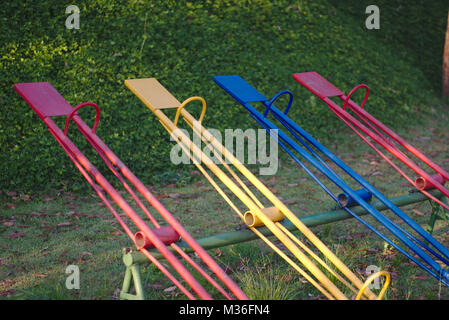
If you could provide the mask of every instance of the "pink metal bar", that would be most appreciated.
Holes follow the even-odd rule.
[[[417,149],[411,145],[397,134],[393,131],[387,127],[363,109],[362,109],[357,105],[351,101],[349,103],[349,107],[356,110],[360,114],[379,128],[383,131],[402,146],[413,154],[418,158],[425,163],[431,168],[441,175],[445,180],[449,181],[449,173],[445,170],[432,161]],[[339,98],[344,99],[345,97],[344,95]]]
[[[69,149],[76,159],[95,179],[99,184],[109,195],[114,201],[125,213],[145,236],[151,240],[156,248],[173,267],[185,280],[196,293],[203,299],[213,299],[206,291],[165,245],[154,233],[148,226],[104,177],[62,132],[51,119],[47,118],[44,121],[51,130],[57,134],[59,139]]]
[[[333,112],[349,126],[366,142],[404,177],[420,191],[445,208],[449,211],[449,206],[432,196],[423,189],[418,188],[417,184],[401,170],[378,149],[373,146],[356,128],[360,130],[369,137],[379,144],[415,172],[423,179],[441,192],[447,197],[449,197],[449,190],[444,187],[434,176],[430,175],[422,169],[412,160],[407,156],[382,134],[378,130],[382,131],[434,170],[445,179],[449,181],[449,174],[444,170],[429,159],[387,127],[368,113],[363,108],[367,98],[368,90],[361,107],[350,100],[350,95],[357,89],[365,85],[360,85],[355,87],[348,96],[344,94],[316,72],[308,72],[306,73],[298,73],[293,75],[294,79],[304,86],[325,102]],[[344,101],[344,107],[346,106],[368,125],[372,130],[368,128],[356,119],[345,110],[328,98],[333,96],[337,96]]]
[[[138,205],[144,212],[147,216],[153,223],[156,228],[160,227],[159,223],[155,219],[148,210],[143,204],[131,188],[117,171],[113,165],[105,155],[103,151],[100,148],[87,133],[80,130],[82,133],[94,148],[110,169],[114,174],[120,181],[124,186],[126,190],[130,193]],[[218,290],[221,293],[228,299],[232,299],[232,297],[212,278],[197,264],[180,248],[174,242],[169,245],[188,262]],[[238,291],[236,294],[237,297],[241,296]]]
[[[247,299],[246,295],[243,292],[210,256],[196,241],[179,223],[167,210],[159,201],[123,163],[97,136],[92,133],[89,133],[90,129],[79,116],[75,115],[73,119],[78,126],[81,132],[89,135],[91,140],[103,151],[105,155],[136,188],[145,198],[161,215],[173,228],[182,238],[199,256],[206,264],[217,276],[220,280],[228,286],[228,287],[238,299]]]
[[[135,235],[115,210],[102,191],[99,185],[125,213],[137,227],[140,235],[154,246],[202,299],[211,299],[211,297],[165,245],[168,244],[200,273],[228,299],[233,299],[226,291],[191,259],[174,241],[182,237],[231,291],[238,299],[248,299],[238,286],[232,281],[218,265],[149,191],[115,155],[95,134],[100,115],[100,109],[96,104],[88,102],[79,105],[75,108],[71,107],[59,93],[48,83],[33,83],[15,84],[15,88],[19,93],[31,106],[48,127],[51,133],[79,170],[113,214],[130,238],[136,243]],[[146,224],[101,174],[75,146],[66,135],[69,123],[73,119],[76,123],[78,128],[130,194],[139,206],[152,221],[156,228],[152,230]],[[170,226],[161,227],[120,174],[119,171],[128,179],[154,208],[163,216]],[[193,295],[174,278],[167,269],[155,259],[145,248],[141,248],[142,252],[189,298],[194,299]],[[75,112],[86,105],[94,106],[97,111],[95,123],[91,130]],[[52,116],[67,116],[63,133],[50,118]],[[164,238],[164,234],[159,234],[162,228],[169,228],[176,236],[168,240]],[[99,186],[92,180],[91,175],[95,179]]]

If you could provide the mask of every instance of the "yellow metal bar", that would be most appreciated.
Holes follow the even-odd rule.
[[[279,224],[279,227],[294,241],[305,251],[310,255],[319,263],[331,274],[348,287],[353,293],[357,293],[357,290],[348,282],[333,270],[318,256],[309,248],[302,242],[298,239],[286,228],[281,224]]]
[[[217,154],[217,150],[211,145],[210,141],[205,140],[201,135],[196,128],[189,123],[188,123],[196,134],[199,135],[206,144],[207,147],[213,152],[215,157],[220,160],[221,163],[231,175],[240,185],[244,190],[251,198],[260,208],[264,208],[264,206],[244,183],[240,178],[225,161],[223,161],[221,157]]]
[[[313,285],[324,295],[330,300],[335,300],[334,296],[328,292],[318,283],[307,273],[302,269],[283,252],[270,241],[269,242],[268,238],[261,233],[255,228],[251,228],[252,232],[253,231],[266,243],[280,256],[288,263],[299,273],[308,281]]]
[[[296,215],[289,210],[276,196],[235,157],[222,145],[214,137],[211,133],[206,130],[203,126],[199,126],[201,135],[214,146],[217,150],[221,150],[221,152],[225,157],[229,161],[276,207],[322,252],[357,288],[361,289],[363,285],[362,281],[330,250],[313,232],[298,219]],[[181,114],[183,115],[187,123],[193,128],[196,120],[185,110],[182,110]],[[375,299],[377,298],[371,291],[367,290],[366,293],[370,299]]]
[[[295,263],[261,233],[253,226],[258,226],[263,225],[260,220],[248,222],[247,214],[251,212],[247,211],[242,217],[242,213],[237,209],[235,205],[216,183],[213,180],[200,164],[195,163],[196,165],[218,192],[238,215],[247,224],[250,229],[254,232],[288,263],[329,299],[334,300],[334,298]],[[250,190],[246,186],[230,167],[217,155],[216,151],[212,146],[214,154],[221,162],[231,174],[248,193],[252,196],[253,200],[257,201],[262,210],[272,221],[276,222],[282,220],[284,217],[276,207],[265,208]],[[334,272],[329,266],[298,239],[280,223],[275,224],[280,228],[296,242],[300,245],[303,250],[304,250],[316,260],[329,272],[343,283],[355,293],[358,291],[352,287],[352,286],[339,275]],[[183,145],[180,146],[193,160],[193,157],[188,153]],[[251,219],[255,219],[251,213],[251,215]]]
[[[335,298],[321,286],[309,275],[302,269],[292,260],[266,237],[254,227],[248,228],[253,231],[257,235],[271,248],[278,254],[297,271],[308,281],[313,285],[324,295],[330,300],[335,300]],[[200,164],[195,162],[196,166],[212,185],[216,190],[225,200],[229,205],[237,214],[244,221],[244,216],[232,201],[225,193],[215,182],[213,179],[207,172]],[[181,147],[186,154],[188,154],[191,159],[194,157],[188,152],[183,144],[180,144]],[[278,226],[282,226],[281,224],[277,224]]]
[[[241,189],[186,136],[161,110],[161,105],[165,100],[173,102],[174,97],[160,84],[155,84],[156,79],[136,79],[125,81],[125,85],[142,100],[147,107],[157,116],[164,127],[175,139],[179,144],[185,146],[184,151],[192,157],[189,150],[206,165],[243,203],[253,215],[264,224],[290,251],[336,299],[348,299],[336,285],[307,257],[297,245],[298,239],[292,240],[292,234],[287,234],[263,212],[262,208],[252,198],[254,194],[250,193],[251,198]],[[228,160],[286,217],[348,278],[360,291],[360,297],[364,293],[370,300],[379,298],[364,287],[362,281],[355,276],[344,263],[339,260],[291,211],[220,143],[184,109],[185,105],[192,100],[200,100],[203,104],[203,111],[199,120],[203,120],[205,109],[205,102],[203,98],[194,97],[177,106],[177,115],[175,119],[177,125],[180,113],[186,121],[200,137],[205,139]],[[219,193],[242,218],[242,214],[210,176],[205,175]],[[271,247],[284,258],[289,258],[278,248],[274,249],[273,244],[264,240]],[[307,274],[303,270],[286,260],[302,275]],[[321,290],[311,280],[310,276],[304,277],[322,292],[325,290],[320,286]],[[165,90],[155,93],[155,89],[161,87]],[[253,231],[264,238],[256,229],[251,228]],[[145,83],[149,83],[149,91],[148,93]],[[157,99],[153,99],[151,91],[156,95]],[[324,264],[323,260],[318,260],[313,256],[320,264]],[[342,283],[348,286],[348,282],[342,281]],[[349,285],[350,290],[355,290]],[[325,294],[328,299],[330,294]],[[206,173],[203,168],[202,173]],[[342,279],[338,275],[337,279]]]
[[[277,247],[266,237],[255,228],[250,226],[250,230],[254,232],[289,264],[303,276],[322,293],[329,299],[334,300],[335,298],[321,286],[284,253]],[[194,162],[196,166],[212,185],[216,190],[225,200],[229,205],[237,214],[241,219],[245,221],[245,217],[240,211],[237,207],[221,188],[217,185],[213,179],[202,166],[198,162]],[[193,156],[188,151],[186,147],[183,143],[179,143],[184,152],[193,160]],[[279,227],[283,225],[280,224],[275,224]],[[175,136],[174,138],[176,141],[177,139]],[[168,129],[165,125],[163,126]]]
[[[189,142],[191,151],[199,158],[201,158],[211,171],[237,196],[257,218],[261,220],[264,225],[283,243],[322,284],[326,288],[338,299],[348,299],[326,276],[294,243],[291,239],[280,230],[261,210],[234,182],[195,145]],[[181,141],[188,141],[189,138],[180,131],[176,132],[181,136]],[[166,119],[170,121],[164,114],[160,119]],[[167,123],[164,121],[169,128],[172,123]],[[173,131],[177,128],[173,128]]]
[[[221,164],[230,172],[233,178],[239,182],[239,183],[250,196],[253,200],[257,201],[262,210],[272,221],[276,222],[282,220],[284,217],[280,211],[276,207],[265,208],[255,196],[237,175],[222,159],[218,154],[217,156],[217,150],[210,145],[210,141],[204,141],[207,143],[207,147],[212,150],[216,158],[220,160]],[[350,289],[354,294],[358,294],[357,290],[348,282],[333,270],[319,257],[310,249],[298,239],[287,229],[280,223],[276,225],[283,231],[305,251],[315,259],[319,263],[331,274],[335,277]],[[243,220],[250,228],[263,225],[260,220],[253,221],[257,219],[248,211],[244,215]],[[247,215],[250,214],[251,216],[251,222],[249,223]],[[197,131],[195,127],[191,126],[196,133]],[[241,218],[241,214],[239,211],[238,214]],[[279,253],[276,249],[272,249]],[[364,292],[360,290],[359,292]]]

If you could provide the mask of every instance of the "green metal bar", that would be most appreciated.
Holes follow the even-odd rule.
[[[431,218],[430,216],[429,223],[427,229],[427,231],[431,234],[433,233],[435,224],[437,220],[444,220],[449,222],[449,210],[448,210],[441,206],[437,204],[430,201],[432,209]],[[442,197],[441,201],[446,204],[449,204],[448,199],[447,197]]]
[[[132,266],[131,269],[133,275],[134,283],[136,294],[136,298],[139,300],[143,300],[145,299],[144,294],[144,292],[141,279],[140,268],[138,264],[136,264]]]
[[[438,204],[432,203],[429,199],[430,205],[431,203],[432,210],[428,225],[427,229],[428,233],[432,235],[433,233],[434,227],[437,220],[441,219],[441,218],[439,214],[440,210],[440,206]],[[426,243],[427,245],[427,242]]]
[[[125,275],[122,288],[121,293],[128,293],[130,289],[132,275],[130,267],[126,267],[125,274]]]
[[[449,210],[446,209],[442,207],[443,213],[443,215],[447,218],[449,218]],[[447,205],[449,205],[449,198],[447,197],[443,197],[442,202]]]
[[[127,300],[144,300],[145,298],[144,292],[141,279],[140,268],[138,264],[134,264],[126,267],[125,276],[121,292],[120,293],[120,299]],[[133,280],[134,286],[136,293],[134,294],[129,293],[131,286],[131,280]]]
[[[250,241],[258,238],[258,236],[248,229],[229,232],[197,239],[197,242],[205,249],[210,249]],[[302,217],[298,218],[308,227],[312,227],[327,224],[352,218],[352,216],[343,210],[333,210]],[[416,191],[409,194],[389,199],[392,203],[399,207],[411,204],[422,202],[428,200],[428,197]],[[147,263],[148,259],[144,255],[137,251],[132,251],[124,254],[123,259],[126,266],[130,266],[136,264]],[[297,229],[288,219],[280,222],[291,232]],[[387,209],[385,205],[379,201],[372,201],[372,206],[378,210],[383,210]],[[351,210],[359,216],[368,214],[362,207],[355,207]],[[177,243],[185,252],[191,252],[191,250],[183,240]],[[270,236],[272,234],[265,226],[257,229],[266,236]],[[443,194],[436,190],[429,192],[437,198],[442,198]],[[155,258],[159,259],[163,257],[157,252],[152,252]]]

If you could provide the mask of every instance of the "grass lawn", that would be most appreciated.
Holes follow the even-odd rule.
[[[132,245],[109,212],[95,195],[91,195],[86,183],[87,192],[76,193],[55,190],[50,193],[32,195],[12,192],[2,195],[0,206],[2,213],[0,220],[0,298],[7,299],[117,299],[124,275],[124,268],[121,258],[121,248]],[[346,220],[312,229],[354,272],[364,277],[365,267],[374,264],[392,273],[392,284],[386,295],[386,299],[449,299],[449,290],[415,266],[354,220]],[[251,298],[262,299],[319,299],[324,298],[260,240],[209,250],[214,257]],[[202,176],[198,176],[193,183],[156,185],[150,187],[166,206],[196,238],[241,228],[243,224]],[[328,210],[335,206],[325,193],[293,162],[282,155],[277,176],[260,177],[299,217]],[[326,145],[390,198],[406,194],[410,188],[403,179],[365,145],[351,142],[358,139],[346,129]],[[437,117],[442,109],[438,107],[433,109],[434,117],[425,120],[422,126],[397,131],[446,168],[449,164],[449,152],[445,144],[449,136],[447,116]],[[172,290],[172,286],[155,267],[145,266],[144,271],[146,298],[155,299],[185,299],[178,290]],[[429,219],[431,205],[427,202],[405,207],[404,211],[425,227]],[[78,265],[81,272],[81,290],[67,290],[65,268],[72,263]],[[446,222],[438,221],[435,230],[435,236],[444,246],[449,247],[449,228]],[[198,175],[192,164],[191,169],[193,175]],[[79,173],[73,169],[74,176]]]

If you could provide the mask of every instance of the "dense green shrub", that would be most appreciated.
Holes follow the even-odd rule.
[[[81,30],[65,29],[65,9],[69,2],[53,1],[14,1],[2,3],[0,14],[0,173],[0,190],[39,190],[62,181],[70,181],[70,188],[82,184],[82,178],[38,118],[13,89],[14,82],[49,81],[73,105],[86,101],[96,102],[103,109],[98,134],[146,183],[184,178],[192,168],[172,166],[168,159],[170,141],[152,113],[122,85],[126,78],[156,77],[181,100],[193,95],[202,95],[210,103],[204,124],[218,129],[254,126],[245,112],[211,80],[213,75],[240,74],[268,96],[282,89],[290,88],[297,97],[290,113],[304,128],[321,139],[329,138],[341,125],[322,103],[314,99],[290,77],[293,72],[317,70],[345,90],[360,82],[369,83],[372,94],[369,101],[370,111],[394,126],[416,120],[415,110],[425,111],[428,97],[434,97],[439,85],[440,66],[448,1],[376,1],[381,10],[381,30],[365,30],[364,25],[366,1],[203,1],[112,1],[106,0],[76,1],[81,11]],[[83,144],[72,127],[71,136],[79,144]],[[82,110],[83,117],[93,117],[93,111]]]

